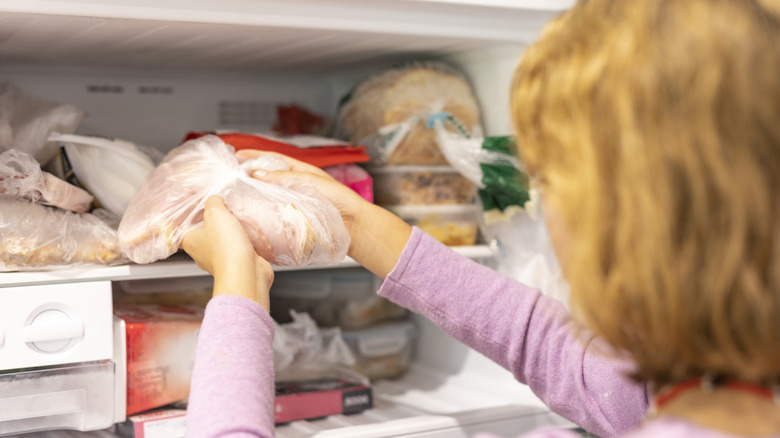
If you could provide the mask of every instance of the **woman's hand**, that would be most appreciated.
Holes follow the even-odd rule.
[[[267,154],[273,154],[283,159],[289,167],[290,171],[255,172],[254,178],[267,182],[281,184],[285,181],[292,180],[299,184],[309,185],[315,188],[338,209],[351,238],[348,255],[382,279],[393,269],[411,233],[411,227],[392,213],[366,201],[354,191],[333,178],[320,168],[276,153],[253,150],[241,150],[236,153],[241,162]]]
[[[269,290],[273,281],[274,274],[271,265],[264,259],[257,255],[242,225],[225,206],[224,202],[219,196],[212,196],[206,200],[203,225],[185,235],[181,246],[194,260],[200,268],[210,273],[214,278],[214,295],[229,294],[246,297],[257,302],[269,311]]]

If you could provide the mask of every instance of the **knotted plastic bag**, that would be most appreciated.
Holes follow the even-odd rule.
[[[0,153],[0,193],[18,196],[29,200],[33,202],[57,207],[81,213],[88,211],[93,200],[92,196],[84,190],[66,182],[47,172],[42,171],[39,163],[32,156],[14,149]]]
[[[118,230],[120,245],[130,259],[137,263],[147,263],[166,258],[177,251],[185,234],[201,225],[206,198],[212,195],[223,197],[227,208],[239,219],[248,234],[257,253],[273,264],[280,266],[324,265],[338,263],[344,259],[351,240],[337,208],[313,187],[289,181],[277,184],[260,181],[249,176],[255,170],[288,170],[286,163],[277,156],[267,155],[239,164],[233,149],[216,136],[208,135],[187,142],[171,151],[147,178],[129,205]]]

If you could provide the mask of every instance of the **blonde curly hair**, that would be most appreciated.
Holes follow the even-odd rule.
[[[706,374],[770,384],[780,384],[780,15],[777,1],[737,0],[589,0],[580,2],[548,26],[538,42],[526,51],[515,73],[511,105],[521,156],[573,238],[563,268],[572,285],[571,303],[577,319],[637,362],[636,378],[662,386]]]

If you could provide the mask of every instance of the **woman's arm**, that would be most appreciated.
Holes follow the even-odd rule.
[[[187,234],[182,245],[200,267],[214,276],[214,296],[207,306],[198,341],[187,413],[186,437],[272,437],[274,433],[273,406],[274,396],[273,343],[274,327],[268,312],[269,301],[268,296],[274,273],[270,265],[256,254],[243,228],[218,196],[207,199],[203,226]]]
[[[294,179],[298,184],[306,184],[314,187],[335,205],[340,212],[351,239],[348,255],[361,265],[381,278],[385,278],[395,265],[411,233],[411,227],[391,212],[366,201],[351,189],[340,183],[321,169],[280,154],[251,150],[242,150],[237,153],[239,160],[243,161],[267,154],[277,155],[289,165],[291,171],[255,172],[254,177],[264,181],[284,185],[286,181]]]
[[[527,384],[551,409],[589,431],[601,436],[608,436],[635,428],[646,412],[648,404],[645,388],[625,376],[632,364],[609,357],[606,349],[602,352],[596,347],[606,347],[586,332],[575,333],[570,316],[559,302],[471,260],[460,256],[421,231],[415,228],[397,264],[379,290],[379,294],[428,318],[452,336],[484,354],[513,373],[520,382]]]
[[[425,316],[454,337],[484,354],[511,371],[520,382],[527,384],[550,408],[594,433],[606,436],[635,427],[647,409],[646,389],[625,377],[631,364],[612,359],[595,351],[598,340],[588,339],[584,332],[579,340],[572,329],[568,312],[557,302],[486,267],[458,255],[418,229],[413,230],[390,212],[369,203],[316,167],[283,156],[291,168],[290,172],[270,172],[254,177],[281,184],[288,179],[311,184],[337,206],[352,237],[349,256],[385,280],[379,293],[393,301]],[[265,153],[245,150],[238,153],[239,157],[252,158]]]

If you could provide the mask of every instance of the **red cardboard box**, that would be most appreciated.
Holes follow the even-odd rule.
[[[351,414],[358,413],[373,406],[373,400],[371,386],[338,378],[321,378],[308,380],[276,382],[276,393],[274,409],[274,420],[277,424],[296,420],[317,418],[335,414]]]
[[[189,394],[190,385],[198,335],[205,309],[193,306],[119,305],[114,305],[114,314],[125,322],[126,342],[127,396],[127,415],[133,414],[166,405],[186,398]]]
[[[186,409],[160,409],[139,414],[128,417],[126,421],[117,425],[116,430],[119,435],[125,438],[183,438],[185,434]]]

